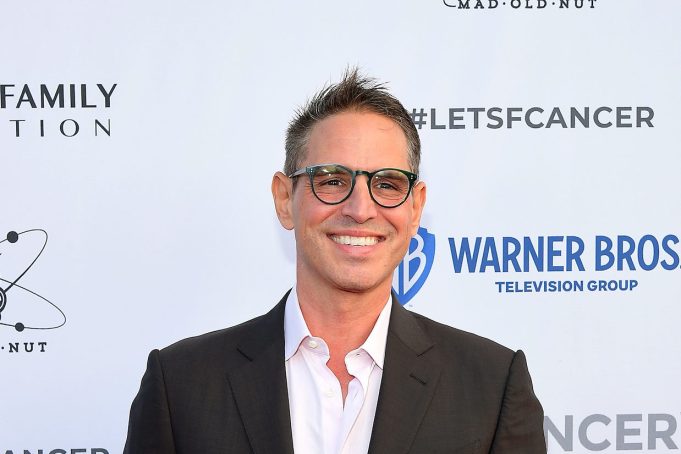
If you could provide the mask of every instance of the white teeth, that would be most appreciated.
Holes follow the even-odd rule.
[[[337,243],[346,245],[357,246],[363,246],[374,245],[378,243],[378,237],[358,237],[343,235],[335,235],[330,237]]]

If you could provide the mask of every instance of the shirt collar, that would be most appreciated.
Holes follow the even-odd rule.
[[[307,337],[311,335],[302,314],[299,304],[297,296],[296,286],[294,285],[289,295],[285,306],[284,323],[285,347],[285,361],[288,361],[297,351],[302,341]]]
[[[388,299],[379,316],[371,332],[365,342],[360,347],[360,349],[364,349],[372,358],[378,367],[383,369],[387,337],[389,323],[392,305],[392,294]]]
[[[285,361],[288,361],[297,351],[302,341],[307,337],[311,337],[311,334],[307,326],[301,311],[298,299],[295,284],[288,297],[285,308],[284,321],[285,351]],[[364,349],[371,357],[376,364],[383,370],[388,329],[392,304],[392,294],[388,299],[367,339],[358,349]]]

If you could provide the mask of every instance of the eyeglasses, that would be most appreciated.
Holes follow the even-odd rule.
[[[369,193],[373,201],[382,207],[389,208],[394,208],[404,203],[418,178],[417,174],[394,168],[384,168],[371,172],[360,170],[353,170],[338,164],[321,164],[300,169],[289,175],[289,178],[294,178],[304,174],[308,175],[313,192],[318,200],[326,204],[333,205],[342,203],[349,197],[354,189],[357,175],[366,175]]]

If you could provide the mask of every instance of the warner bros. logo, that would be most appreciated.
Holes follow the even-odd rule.
[[[403,305],[407,304],[417,293],[421,288],[426,280],[430,272],[434,258],[435,246],[435,236],[431,234],[424,227],[419,227],[417,233],[411,240],[407,253],[395,271],[393,278],[393,290],[397,295],[400,303]]]

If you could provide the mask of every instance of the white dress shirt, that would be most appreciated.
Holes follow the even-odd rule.
[[[328,346],[322,338],[311,336],[301,311],[294,285],[286,303],[284,324],[286,373],[294,450],[296,454],[360,454],[368,451],[383,370],[387,334],[391,308],[391,297],[387,301],[366,341],[358,348],[348,353],[345,358],[346,369],[353,378],[349,383],[347,396],[344,405],[339,381],[327,365],[330,356]]]

